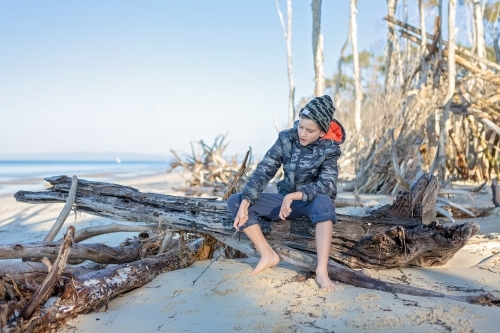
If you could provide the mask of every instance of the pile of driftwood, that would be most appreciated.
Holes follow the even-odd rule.
[[[79,314],[92,312],[106,306],[115,296],[143,285],[161,273],[187,267],[195,261],[213,256],[216,243],[223,243],[250,256],[259,256],[250,242],[244,235],[239,241],[232,227],[233,221],[224,201],[213,199],[180,197],[140,192],[133,188],[116,184],[78,180],[74,177],[58,176],[45,179],[52,185],[47,191],[35,192],[20,191],[14,195],[18,202],[33,203],[67,203],[50,234],[56,235],[70,209],[120,221],[135,222],[133,226],[116,223],[79,230],[70,227],[62,240],[55,242],[49,237],[45,241],[26,244],[4,244],[0,246],[0,259],[23,258],[23,262],[0,262],[0,316],[1,332],[37,332],[62,327],[67,320]],[[365,268],[381,269],[412,266],[427,267],[443,265],[458,251],[480,227],[471,221],[461,225],[443,226],[436,221],[435,205],[440,184],[434,176],[424,175],[408,191],[400,192],[393,204],[370,211],[363,217],[338,215],[338,221],[334,226],[331,244],[329,270],[332,279],[360,287],[427,297],[448,298],[463,302],[485,305],[500,305],[500,300],[489,294],[466,296],[455,296],[405,285],[384,282],[370,277],[354,269]],[[314,271],[316,267],[314,230],[307,218],[290,221],[261,221],[264,234],[282,259],[308,271]],[[81,240],[105,233],[129,230],[141,231],[140,235],[115,248],[99,244],[78,244]],[[92,263],[84,266],[73,266],[68,263],[88,260]]]
[[[252,164],[252,157],[249,150],[246,155],[240,167],[237,162],[237,156],[233,156],[229,162],[223,155],[229,143],[225,143],[226,135],[218,135],[211,147],[202,140],[198,142],[191,142],[191,155],[185,154],[184,160],[180,157],[178,151],[170,150],[175,159],[171,164],[170,172],[180,166],[183,172],[186,176],[186,186],[181,188],[174,188],[175,190],[183,192],[191,196],[199,196],[204,194],[221,197],[228,192],[228,188],[232,183],[233,188],[231,191],[240,191],[247,179],[247,174]],[[229,182],[237,178],[237,181]]]
[[[444,180],[469,180],[481,182],[500,177],[500,74],[500,65],[484,58],[480,58],[467,49],[457,46],[454,50],[454,62],[457,67],[456,75],[448,72],[447,62],[443,60],[449,56],[449,46],[447,41],[440,41],[439,16],[436,21],[434,34],[426,33],[422,36],[422,30],[391,17],[385,17],[389,24],[399,26],[402,37],[420,46],[421,50],[416,47],[410,48],[411,60],[401,72],[406,75],[402,80],[402,84],[384,95],[385,104],[392,108],[381,120],[383,125],[374,136],[371,146],[362,147],[362,155],[359,160],[356,178],[358,192],[394,194],[403,187],[393,176],[398,172],[410,183],[416,179],[424,172],[428,172],[441,140],[446,139],[444,150],[438,153],[444,157],[443,170],[440,169],[439,178],[445,188]],[[455,80],[454,90],[449,107],[450,114],[447,133],[441,133],[443,109],[446,105],[450,76]],[[377,172],[373,172],[375,166]]]

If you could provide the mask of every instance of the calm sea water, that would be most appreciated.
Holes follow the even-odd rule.
[[[20,189],[29,190],[36,190],[41,188],[45,182],[43,178],[60,175],[66,175],[71,177],[72,175],[83,176],[87,176],[87,179],[93,179],[101,181],[108,181],[115,178],[138,176],[163,172],[169,169],[169,164],[166,162],[109,162],[91,161],[85,162],[77,161],[73,162],[55,161],[0,161],[0,194],[13,193]]]

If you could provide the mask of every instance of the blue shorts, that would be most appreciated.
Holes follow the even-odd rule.
[[[288,217],[288,219],[307,217],[311,220],[313,224],[330,220],[334,223],[337,221],[334,204],[331,198],[326,195],[320,195],[312,201],[302,201],[296,200],[292,201],[291,208],[292,212]],[[251,225],[259,223],[260,217],[264,217],[273,220],[280,219],[279,215],[281,207],[285,194],[275,193],[262,193],[260,197],[249,207],[248,214],[248,221],[239,229],[241,230]],[[239,193],[231,196],[227,201],[228,209],[235,218],[242,200],[242,195]]]

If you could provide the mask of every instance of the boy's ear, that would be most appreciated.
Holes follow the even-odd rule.
[[[322,131],[320,131],[320,136],[319,134],[320,138],[321,138],[326,135],[326,132]]]

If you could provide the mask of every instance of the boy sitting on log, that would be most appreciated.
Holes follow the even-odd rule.
[[[336,220],[334,201],[336,197],[338,173],[337,161],[341,153],[339,145],[345,141],[345,131],[341,124],[333,118],[335,109],[329,96],[325,95],[313,99],[301,109],[299,115],[300,119],[296,121],[293,128],[282,131],[274,145],[270,148],[251,176],[241,193],[232,195],[227,201],[229,210],[234,217],[234,227],[240,231],[243,230],[261,254],[261,259],[251,274],[256,274],[279,263],[279,257],[269,245],[262,232],[259,223],[259,217],[284,220],[307,216],[315,226],[315,232],[318,260],[316,272],[316,281],[320,287],[332,290],[334,286],[328,275],[327,267],[333,227]],[[284,178],[277,185],[278,193],[261,193],[283,164]]]

